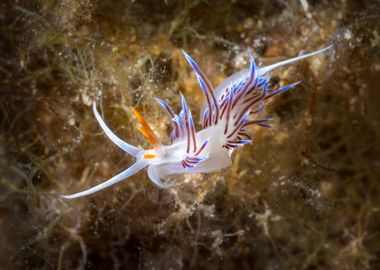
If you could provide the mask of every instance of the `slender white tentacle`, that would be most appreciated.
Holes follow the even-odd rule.
[[[81,197],[89,195],[109,187],[135,174],[145,167],[149,163],[145,160],[138,160],[137,162],[124,171],[115,176],[108,180],[98,185],[84,191],[70,195],[61,195],[62,198],[68,199],[72,199]]]
[[[258,72],[258,75],[261,76],[269,72],[270,71],[282,66],[307,58],[317,54],[319,54],[328,50],[332,48],[334,46],[332,45],[329,46],[324,48],[317,51],[316,51],[306,54],[296,57],[283,61],[277,63],[264,67],[260,68]]]
[[[326,51],[332,48],[333,44],[322,49],[306,54],[296,57],[289,59],[267,66],[260,68],[258,68],[258,76],[262,76],[276,68],[295,62]],[[250,72],[250,68],[247,68],[232,75],[225,80],[215,89],[216,97],[219,98],[224,92],[227,87],[232,83],[234,83],[233,84],[242,80],[248,76]],[[203,111],[202,109],[201,116],[203,116],[204,109]]]
[[[108,126],[106,125],[104,121],[99,114],[96,108],[96,104],[94,101],[93,106],[93,111],[98,122],[105,133],[110,140],[123,150],[129,154],[135,157],[142,151],[142,150],[134,146],[129,144],[122,140],[112,132]]]

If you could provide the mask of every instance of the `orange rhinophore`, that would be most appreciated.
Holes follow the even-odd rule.
[[[138,129],[150,142],[153,146],[155,148],[159,147],[160,144],[158,139],[156,135],[155,135],[153,131],[145,120],[141,115],[136,109],[132,108],[132,111],[141,124],[143,126],[139,127],[138,128]]]

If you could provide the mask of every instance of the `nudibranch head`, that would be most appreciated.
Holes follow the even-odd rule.
[[[258,68],[251,54],[250,59],[250,67],[232,75],[214,89],[211,83],[195,61],[187,53],[183,51],[185,57],[194,71],[206,101],[201,116],[202,129],[196,132],[192,114],[182,93],[181,100],[182,109],[177,115],[165,101],[156,98],[157,103],[162,106],[168,115],[173,125],[173,129],[170,136],[171,145],[163,145],[148,124],[136,109],[132,108],[132,111],[140,123],[138,129],[148,140],[152,144],[152,149],[144,150],[129,144],[117,137],[108,127],[97,111],[95,102],[93,106],[94,114],[101,127],[110,140],[123,150],[138,160],[129,168],[108,180],[92,188],[75,194],[61,196],[68,199],[85,196],[106,188],[129,177],[146,167],[149,179],[163,189],[171,186],[160,181],[168,176],[178,174],[211,173],[232,165],[231,154],[237,148],[253,141],[246,127],[253,125],[268,127],[269,118],[255,120],[252,116],[263,110],[266,100],[276,95],[284,92],[294,87],[299,81],[276,90],[270,89],[268,84],[270,79],[268,72],[276,68],[323,52],[331,48],[330,46],[323,49],[264,67]]]

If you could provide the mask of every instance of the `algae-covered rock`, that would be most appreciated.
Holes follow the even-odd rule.
[[[0,260],[2,269],[334,269],[379,269],[380,239],[380,91],[380,5],[378,1],[313,1],[307,0],[277,1],[137,1],[39,0],[20,1],[2,0],[0,6]],[[259,116],[271,117],[271,129],[256,127],[249,130],[255,141],[234,152],[232,167],[210,174],[182,175],[170,178],[178,184],[171,189],[159,189],[150,182],[144,171],[108,189],[90,196],[74,200],[64,200],[58,195],[74,193],[98,184],[130,166],[134,161],[105,137],[92,112],[92,102],[97,101],[99,111],[116,134],[133,145],[149,148],[150,144],[139,132],[131,108],[137,108],[163,143],[169,143],[171,124],[152,97],[158,97],[170,103],[177,112],[181,108],[180,91],[184,94],[196,120],[196,127],[201,128],[198,118],[204,99],[196,78],[182,54],[181,49],[191,53],[215,86],[230,75],[249,66],[249,51],[255,56],[258,65],[267,65],[334,44],[332,51],[271,72],[270,87],[276,89],[292,82],[303,81],[297,87],[273,99]]]

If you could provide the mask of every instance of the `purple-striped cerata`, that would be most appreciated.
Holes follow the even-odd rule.
[[[94,187],[72,195],[63,195],[62,198],[71,199],[86,196],[106,188],[127,178],[146,167],[149,179],[159,187],[166,188],[171,186],[160,181],[170,175],[202,173],[210,173],[228,167],[232,164],[231,155],[235,149],[252,141],[247,128],[251,125],[256,125],[268,127],[267,123],[270,119],[255,119],[254,115],[263,109],[267,100],[294,87],[298,82],[286,86],[279,89],[269,89],[268,84],[270,79],[269,72],[278,67],[324,52],[332,47],[330,46],[323,49],[260,68],[256,66],[254,58],[250,55],[250,67],[234,74],[229,77],[214,89],[211,83],[195,61],[185,52],[182,52],[194,71],[205,99],[205,105],[201,114],[202,129],[196,132],[192,114],[183,95],[181,94],[182,109],[177,115],[166,102],[159,99],[155,99],[163,108],[170,118],[173,125],[173,130],[171,134],[171,145],[162,144],[144,119],[134,108],[132,110],[141,124],[139,130],[151,143],[154,148],[145,150],[127,143],[114,134],[107,126],[99,114],[94,103],[93,108],[95,116],[101,127],[110,140],[127,153],[135,157],[136,161],[132,166],[106,181]]]

